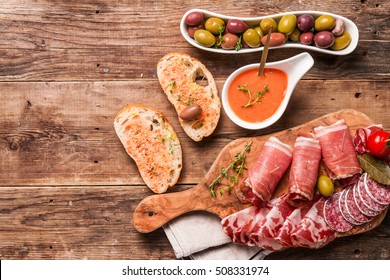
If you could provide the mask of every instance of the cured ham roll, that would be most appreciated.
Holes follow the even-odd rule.
[[[327,174],[333,179],[342,179],[351,177],[356,174],[360,174],[362,170],[359,164],[354,148],[352,138],[349,132],[348,128],[343,119],[342,119],[329,126],[321,126],[314,128],[315,136],[320,142],[322,152],[323,160],[326,166],[333,174]]]
[[[295,142],[292,162],[290,171],[289,180],[288,202],[292,205],[298,207],[307,202],[312,200],[316,183],[321,157],[321,147],[318,140],[306,137],[298,137]]]
[[[258,157],[252,166],[248,169],[248,177],[245,181],[245,184],[252,189],[253,193],[263,201],[269,201],[277,185],[288,168],[292,160],[293,148],[289,145],[282,142],[277,138],[272,136],[265,143]]]

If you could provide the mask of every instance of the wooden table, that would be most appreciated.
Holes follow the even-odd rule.
[[[7,0],[0,3],[0,259],[175,259],[173,251],[162,229],[148,234],[139,234],[132,225],[132,214],[138,203],[152,192],[144,184],[133,161],[126,154],[114,131],[113,120],[116,113],[127,103],[141,103],[150,105],[164,112],[174,127],[182,143],[184,164],[180,180],[171,191],[179,191],[192,187],[203,178],[221,149],[232,140],[241,137],[262,135],[290,128],[331,112],[346,108],[359,110],[390,131],[389,55],[390,51],[390,2],[385,0],[371,1],[282,1],[204,1],[151,1],[109,0],[55,1],[37,0],[33,1]],[[315,60],[314,66],[300,81],[284,116],[270,128],[260,131],[250,131],[238,128],[227,117],[224,111],[214,135],[198,144],[190,140],[179,125],[176,114],[160,88],[156,75],[156,63],[167,52],[178,51],[187,53],[201,60],[213,74],[220,92],[228,75],[238,67],[259,61],[260,54],[214,55],[194,48],[185,41],[179,32],[179,22],[183,13],[192,8],[200,8],[235,16],[257,16],[297,10],[318,10],[336,13],[355,21],[360,31],[359,45],[352,54],[339,57],[310,52]],[[390,214],[381,225],[367,233],[338,239],[321,250],[293,249],[269,255],[267,259],[390,259]],[[302,52],[296,49],[270,50],[269,61],[280,60]]]

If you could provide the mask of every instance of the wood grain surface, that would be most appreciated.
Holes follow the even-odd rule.
[[[146,234],[138,233],[133,225],[133,212],[142,199],[152,194],[142,180],[133,161],[128,157],[114,131],[113,120],[117,112],[127,103],[146,103],[164,112],[175,129],[182,144],[184,161],[181,177],[171,192],[183,191],[194,187],[204,178],[223,147],[234,140],[247,137],[256,137],[285,130],[302,124],[329,113],[348,108],[362,112],[376,123],[382,123],[386,130],[390,130],[390,69],[388,55],[390,51],[390,2],[385,0],[295,1],[176,1],[86,0],[74,1],[52,0],[9,0],[0,2],[0,259],[174,259],[175,255],[162,229]],[[182,15],[191,8],[201,8],[233,16],[250,17],[297,10],[317,10],[339,14],[354,21],[359,29],[359,44],[351,55],[339,57],[310,52],[315,61],[313,68],[298,83],[286,112],[280,120],[269,128],[259,131],[249,131],[234,126],[222,109],[220,123],[213,135],[200,143],[192,142],[182,130],[172,106],[163,94],[156,76],[156,62],[169,51],[179,51],[187,53],[203,62],[213,75],[220,91],[228,75],[241,66],[259,61],[260,53],[230,56],[208,54],[189,45],[180,34],[179,23]],[[340,238],[320,250],[292,249],[269,255],[267,259],[390,259],[390,218],[387,214],[380,226],[366,233]],[[270,50],[267,61],[276,61],[303,52],[294,49]]]

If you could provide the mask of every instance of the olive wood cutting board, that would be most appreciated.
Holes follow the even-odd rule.
[[[247,203],[240,199],[236,188],[230,193],[225,191],[221,196],[217,188],[216,197],[211,196],[209,186],[213,181],[220,174],[221,168],[226,167],[234,160],[237,153],[243,151],[246,144],[252,142],[251,148],[250,152],[246,155],[246,160],[245,167],[248,168],[255,160],[266,140],[271,136],[276,136],[281,140],[293,146],[298,135],[304,135],[312,132],[314,127],[322,125],[329,125],[340,119],[344,119],[350,130],[352,137],[357,129],[374,123],[369,117],[362,113],[351,109],[347,109],[331,113],[306,123],[293,128],[271,134],[250,138],[242,138],[232,141],[223,148],[203,180],[199,184],[192,188],[184,191],[162,194],[151,195],[142,200],[135,210],[133,218],[135,229],[140,232],[145,233],[153,231],[175,218],[190,211],[207,211],[215,214],[222,218],[252,205]],[[374,228],[380,224],[386,215],[387,209],[372,221],[361,226],[357,226],[340,236],[352,235],[368,231]],[[288,173],[287,171],[275,191],[274,197],[278,197],[288,190]],[[237,186],[241,185],[246,177],[246,171],[240,176]]]

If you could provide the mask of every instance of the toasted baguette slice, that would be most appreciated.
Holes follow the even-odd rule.
[[[122,110],[117,113],[114,123],[115,131],[130,157],[134,160],[143,179],[148,187],[155,193],[165,193],[169,187],[175,185],[180,175],[182,167],[182,154],[181,145],[177,136],[172,126],[171,126],[163,113],[151,108],[137,104],[128,104]]]
[[[197,142],[210,135],[215,129],[218,123],[220,117],[221,103],[214,78],[204,65],[198,60],[183,53],[169,53],[160,59],[157,65],[157,74],[161,86],[168,98],[175,108],[178,115],[188,106],[195,103],[201,107],[202,113],[196,119],[188,121],[179,118],[180,123],[187,135],[192,139]]]

